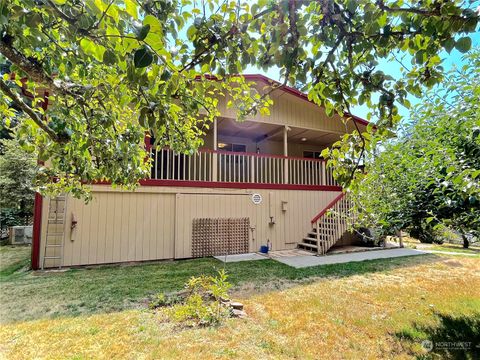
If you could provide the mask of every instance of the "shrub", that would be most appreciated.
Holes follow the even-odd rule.
[[[169,307],[166,312],[169,317],[174,321],[182,323],[187,326],[208,326],[219,325],[232,314],[228,301],[229,297],[228,292],[232,285],[227,280],[228,276],[223,269],[218,271],[216,276],[205,276],[193,277],[189,279],[185,286],[185,291],[181,293],[165,295],[161,293],[150,305],[151,308],[155,308],[165,306]]]

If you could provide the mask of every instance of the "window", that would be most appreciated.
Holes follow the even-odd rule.
[[[240,144],[227,143],[219,142],[218,145],[218,149],[223,151],[240,152],[246,152],[246,145]]]
[[[319,151],[304,151],[303,153],[303,157],[306,158],[319,159],[323,159],[323,157],[321,157],[321,152]]]

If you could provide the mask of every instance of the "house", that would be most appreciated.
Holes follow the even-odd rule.
[[[242,122],[235,121],[235,111],[226,108],[226,99],[219,104],[220,115],[206,135],[203,148],[193,155],[178,154],[171,150],[154,148],[146,140],[146,146],[153,159],[151,178],[144,180],[135,192],[123,191],[101,183],[92,186],[93,200],[88,204],[68,196],[49,199],[37,196],[35,210],[35,223],[32,262],[34,268],[41,268],[167,259],[177,259],[258,251],[261,245],[268,245],[274,250],[302,248],[323,254],[341,239],[346,230],[345,222],[325,216],[328,209],[333,208],[343,213],[348,212],[348,203],[343,196],[342,189],[333,179],[331,171],[320,157],[321,151],[358,126],[362,132],[368,123],[364,120],[354,116],[346,123],[338,114],[328,118],[324,109],[309,101],[306,95],[288,86],[282,86],[270,95],[274,103],[270,110],[270,116],[255,115]],[[273,81],[261,75],[246,75],[247,80],[253,81],[261,88]]]

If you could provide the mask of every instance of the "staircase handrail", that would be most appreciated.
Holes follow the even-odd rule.
[[[343,192],[340,194],[334,199],[322,210],[314,217],[311,221],[312,224],[316,223],[321,217],[325,215],[328,210],[329,210],[339,201],[346,195]]]

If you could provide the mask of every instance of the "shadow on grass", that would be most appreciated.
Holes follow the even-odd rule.
[[[471,316],[463,316],[455,317],[447,314],[435,313],[438,324],[434,326],[427,326],[416,324],[396,334],[399,339],[408,341],[411,343],[420,343],[426,351],[426,355],[418,357],[428,359],[432,358],[453,359],[480,359],[480,312]]]
[[[221,268],[225,268],[229,275],[229,280],[233,285],[252,284],[254,289],[262,292],[282,289],[289,283],[298,281],[307,282],[317,278],[340,277],[387,271],[399,268],[421,265],[445,260],[434,255],[416,256],[319,266],[300,269],[296,269],[273,260],[265,260],[224,264],[216,259],[210,258],[175,261],[165,261],[145,264],[100,266],[89,268],[72,269],[62,272],[33,272],[20,270],[12,273],[13,267],[7,270],[0,279],[0,302],[5,305],[0,308],[0,322],[5,323],[38,319],[119,311],[139,307],[144,307],[147,299],[155,294],[181,290],[190,277],[203,274],[211,275]]]

